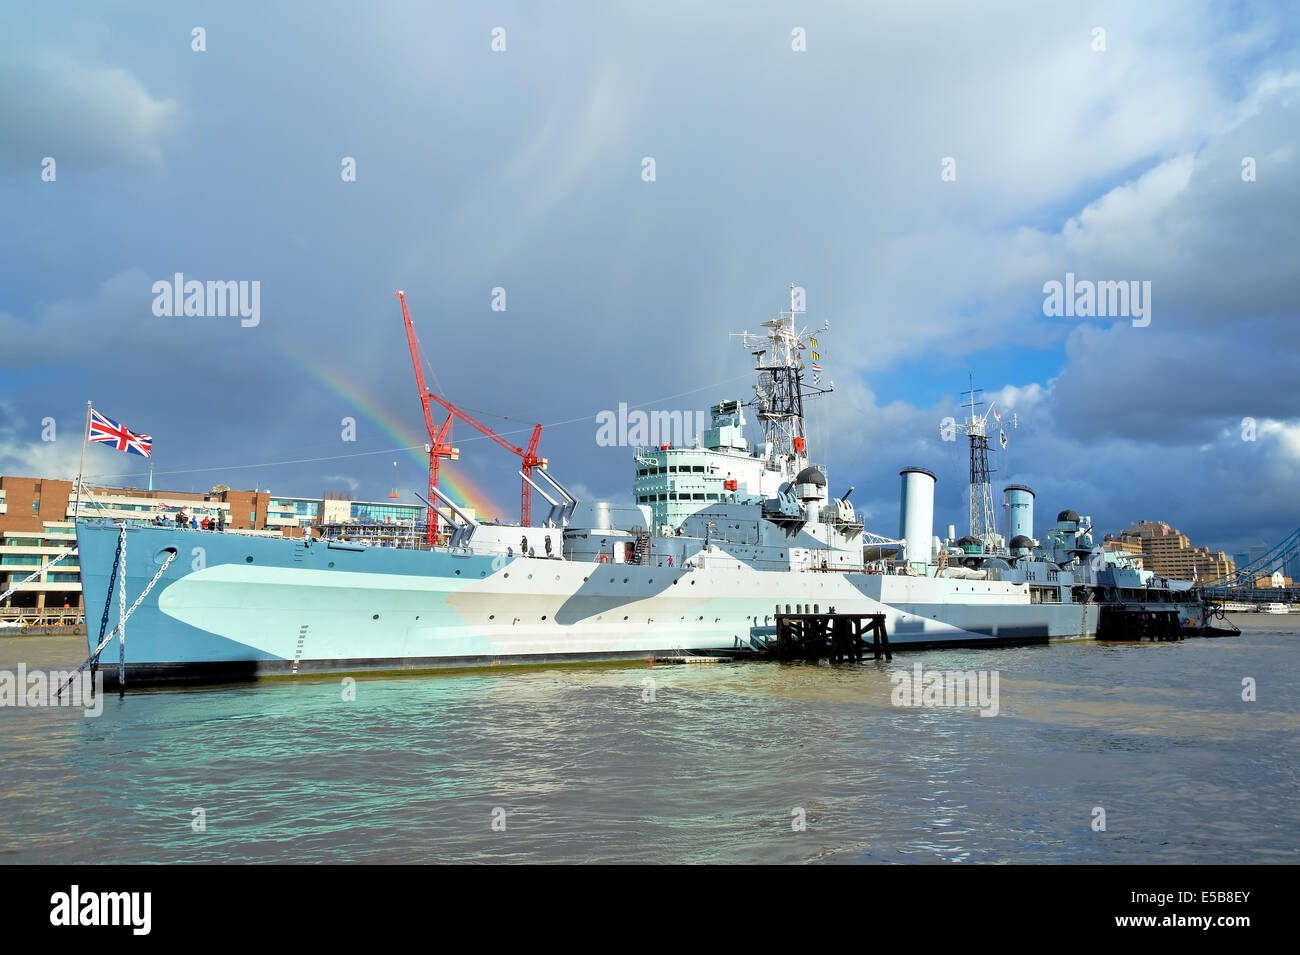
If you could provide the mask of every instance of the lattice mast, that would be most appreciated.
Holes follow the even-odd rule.
[[[972,378],[970,390],[962,393],[968,400],[969,416],[962,426],[970,441],[969,508],[970,535],[982,541],[988,541],[997,534],[996,511],[994,507],[991,477],[993,471],[988,464],[988,432],[987,421],[990,414],[1000,417],[991,404],[982,414],[977,410],[985,404],[978,399],[983,389],[974,389]]]
[[[764,434],[764,463],[767,468],[781,471],[792,477],[809,464],[803,404],[806,398],[814,398],[833,391],[833,382],[826,388],[820,387],[820,376],[815,374],[812,386],[804,382],[804,351],[809,348],[809,328],[796,325],[797,316],[804,313],[800,300],[801,290],[791,283],[790,309],[779,313],[777,317],[761,324],[769,331],[761,334],[741,333],[742,343],[755,357],[755,398],[746,404],[754,407]],[[829,321],[813,334],[824,334],[829,328]]]

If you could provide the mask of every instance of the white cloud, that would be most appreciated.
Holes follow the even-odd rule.
[[[321,480],[327,484],[338,485],[345,485],[354,493],[359,490],[361,483],[358,479],[349,475],[336,474],[323,476]]]
[[[91,67],[68,61],[16,61],[0,68],[0,126],[6,133],[0,140],[0,158],[34,165],[44,156],[54,156],[63,180],[75,169],[162,164],[164,139],[175,127],[181,111],[175,99],[156,99],[133,74],[123,69]]]
[[[82,419],[58,418],[53,406],[48,417],[55,418],[54,441],[40,439],[45,427],[42,422],[22,418],[9,401],[0,403],[0,475],[35,477],[68,480],[75,478],[79,467],[84,423]],[[120,476],[139,469],[140,458],[92,446],[86,450],[86,473],[88,480],[115,482]]]
[[[1274,439],[1283,453],[1293,461],[1300,462],[1300,421],[1280,421],[1272,419],[1265,419],[1258,422],[1257,427],[1257,440],[1268,438]]]

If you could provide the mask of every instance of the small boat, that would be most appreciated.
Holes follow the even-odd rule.
[[[1275,602],[1264,603],[1259,605],[1257,612],[1271,614],[1286,614],[1290,612],[1290,605],[1286,603]]]

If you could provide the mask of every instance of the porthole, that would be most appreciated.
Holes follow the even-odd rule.
[[[625,615],[623,619],[625,620],[625,621],[629,619],[628,616]]]
[[[628,578],[624,578],[623,581],[624,584],[626,584],[630,581],[629,580]]]
[[[328,568],[333,568],[335,565],[333,561],[328,562]]]
[[[510,576],[508,572],[504,573],[504,578],[508,578]]]
[[[461,572],[458,568],[455,572],[455,575],[461,575]]]
[[[545,616],[544,614],[541,618],[542,621],[545,621],[547,618],[546,614]]]
[[[245,557],[246,563],[250,563],[254,562],[254,560],[253,556],[249,555]]]
[[[496,617],[495,616],[494,614],[490,614],[488,619],[491,620],[492,620]]]
[[[379,613],[378,615],[377,613],[372,615],[372,620],[378,620],[379,618]]]
[[[532,575],[531,573],[527,575],[527,579],[531,580],[532,578],[533,580],[533,573]]]

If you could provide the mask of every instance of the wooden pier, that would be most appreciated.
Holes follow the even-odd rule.
[[[811,611],[789,612],[788,605],[785,612],[778,605],[776,615],[776,642],[771,652],[777,659],[828,660],[833,663],[861,662],[869,650],[875,660],[893,660],[883,614],[837,613],[832,606],[823,614],[815,604]]]

